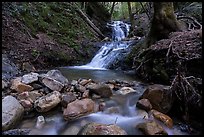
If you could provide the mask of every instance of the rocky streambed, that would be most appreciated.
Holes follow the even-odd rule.
[[[36,134],[53,135],[125,135],[137,134],[146,135],[156,135],[160,134],[165,135],[170,135],[191,134],[187,131],[188,126],[177,121],[174,121],[174,119],[166,114],[171,107],[171,100],[168,88],[168,86],[154,84],[149,86],[143,83],[135,81],[129,82],[122,80],[107,80],[98,82],[91,79],[80,78],[76,80],[66,79],[59,70],[51,70],[46,73],[40,73],[32,72],[19,77],[14,78],[9,82],[2,81],[2,92],[4,92],[2,99],[2,134],[7,135],[20,135],[25,134],[32,135]]]

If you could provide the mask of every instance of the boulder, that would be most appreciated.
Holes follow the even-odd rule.
[[[78,135],[127,135],[126,131],[119,127],[119,126],[112,124],[109,125],[97,123],[88,123],[90,124],[86,124],[79,132]]]
[[[173,126],[173,120],[168,116],[160,112],[158,112],[158,111],[153,109],[153,110],[150,111],[154,117],[155,118],[164,123],[167,127],[172,128]]]
[[[130,87],[123,87],[117,91],[118,93],[124,95],[128,94],[132,92],[137,92],[137,91]]]
[[[172,94],[170,90],[168,89],[171,87],[162,85],[156,84],[148,86],[146,90],[145,90],[143,94],[140,98],[141,99],[148,99],[150,102],[152,106],[152,108],[157,110],[163,113],[168,113],[171,108],[173,104],[174,99],[172,98]]]
[[[140,123],[135,127],[142,131],[145,135],[168,135],[166,131],[162,128],[162,126],[153,121],[147,121],[149,122]]]
[[[8,95],[10,96],[6,96],[2,101],[2,131],[8,130],[12,128],[18,123],[19,123],[22,117],[24,112],[24,108],[23,107],[18,101],[15,97]]]
[[[141,99],[137,102],[136,107],[137,107],[141,109],[143,109],[148,112],[148,111],[152,109],[152,106],[148,99]]]
[[[50,78],[51,78],[65,85],[68,83],[68,79],[62,75],[60,71],[58,70],[51,70],[49,71],[48,71],[46,75]]]
[[[87,89],[89,89],[90,93],[94,93],[102,97],[107,98],[111,96],[112,96],[112,91],[110,87],[106,84],[91,84],[87,86]]]
[[[74,87],[74,91],[77,92],[79,92],[84,93],[86,90],[87,89],[83,86],[79,84],[76,84]]]
[[[61,91],[64,86],[65,85],[60,82],[54,79],[48,77],[44,77],[42,81],[43,84],[50,89],[54,91]]]
[[[39,74],[38,73],[34,73],[32,72],[28,74],[22,76],[21,82],[25,84],[29,84],[32,83],[39,80],[38,79]]]
[[[45,118],[42,116],[38,116],[37,119],[36,126],[34,126],[38,129],[41,129],[45,123]]]
[[[21,79],[21,77],[18,77],[12,80],[11,81],[11,87],[9,87],[13,90],[17,91],[19,93],[27,91],[29,91],[33,90],[33,87],[29,85],[27,85],[21,82],[22,77]]]
[[[73,120],[74,120],[83,116],[85,116],[89,114],[94,112],[95,110],[95,104],[93,100],[86,98],[85,99],[79,100],[78,99],[68,104],[66,109],[64,109],[63,115],[64,119],[68,121]]]
[[[18,99],[21,100],[26,99],[24,100],[28,100],[33,103],[36,102],[34,101],[43,95],[36,90],[33,91],[27,92],[23,92],[18,95]]]
[[[149,117],[148,113],[144,110],[140,109],[137,109],[136,113],[137,117],[141,117],[143,119],[148,119]]]
[[[56,106],[58,105],[58,102],[59,104],[61,100],[60,99],[61,94],[57,91],[53,91],[55,92],[50,93],[45,96],[43,96],[36,100],[34,104],[34,108],[39,112],[46,112],[50,110]]]
[[[75,95],[71,92],[69,92],[67,93],[62,95],[61,98],[61,105],[66,108],[67,107],[67,103],[68,105],[71,101],[72,102],[77,99]]]

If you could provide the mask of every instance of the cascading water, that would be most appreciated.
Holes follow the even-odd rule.
[[[74,68],[91,69],[107,69],[110,64],[117,58],[121,55],[121,53],[125,51],[130,46],[131,42],[132,41],[120,41],[123,39],[128,36],[130,25],[127,24],[121,21],[113,21],[113,22],[106,24],[112,27],[112,42],[107,42],[101,47],[97,53],[93,58],[90,63],[80,66],[74,66]]]

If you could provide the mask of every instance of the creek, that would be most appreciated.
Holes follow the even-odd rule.
[[[137,92],[130,93],[125,95],[121,95],[114,93],[110,99],[104,99],[106,105],[103,112],[99,112],[93,113],[71,122],[68,122],[63,119],[62,110],[60,107],[46,113],[38,114],[33,118],[24,120],[20,123],[19,128],[28,128],[32,129],[30,134],[41,135],[39,134],[48,135],[76,135],[82,127],[86,124],[90,122],[94,122],[108,124],[115,124],[119,126],[126,131],[128,135],[142,135],[142,132],[135,128],[137,124],[145,121],[144,116],[145,114],[135,107],[136,103],[146,87],[146,84],[138,84]],[[135,79],[132,74],[126,74],[121,71],[117,70],[112,70],[108,69],[112,64],[115,60],[119,60],[125,56],[128,52],[131,47],[132,41],[122,41],[128,34],[130,25],[127,24],[121,21],[114,21],[108,24],[112,29],[112,42],[106,42],[96,54],[93,58],[90,63],[80,66],[69,66],[57,68],[62,72],[62,74],[70,80],[76,80],[80,78],[92,79],[92,80],[101,82],[111,80],[119,80],[131,82],[136,82],[140,83],[139,80]],[[179,134],[187,134],[182,132],[175,126],[171,129],[167,128],[166,126],[161,124],[169,135]],[[41,129],[36,128],[36,120],[39,115],[44,116],[46,122]]]

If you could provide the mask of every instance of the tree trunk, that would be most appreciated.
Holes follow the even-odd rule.
[[[86,15],[86,14],[82,12],[78,7],[76,10],[76,12],[85,20],[83,21],[87,21],[86,22],[98,35],[100,39],[104,39],[105,37],[102,33],[92,22]]]
[[[180,28],[177,20],[175,14],[174,16],[174,12],[173,3],[171,2],[154,2],[153,5],[154,9],[154,13],[153,18],[151,24],[150,32],[149,33],[146,40],[147,40],[147,44],[146,46],[148,47],[153,44],[157,41],[161,39],[169,38],[168,37],[169,33],[177,31],[180,31]]]
[[[110,15],[112,19],[112,15],[114,10],[115,2],[113,2],[110,14]]]
[[[131,3],[129,2],[127,2],[128,6],[129,16],[131,24],[131,29],[129,30],[133,30],[134,26],[135,26],[133,14],[132,15]]]

